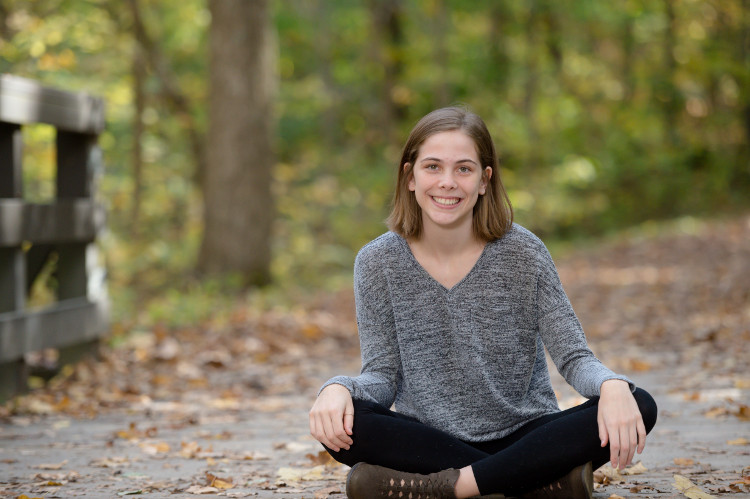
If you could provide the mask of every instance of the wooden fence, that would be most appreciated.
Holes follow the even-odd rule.
[[[96,139],[104,127],[104,106],[102,100],[85,94],[67,92],[42,86],[31,80],[0,74],[0,399],[24,390],[27,382],[26,354],[48,348],[58,348],[62,363],[72,360],[83,352],[90,351],[107,329],[109,316],[104,271],[97,262],[96,237],[105,224],[104,210],[95,200],[95,181],[102,168],[102,157]],[[36,204],[24,201],[22,126],[39,123],[51,125],[56,129],[56,195],[52,203]],[[56,302],[41,308],[32,308],[26,303],[32,286],[42,270],[54,264]]]

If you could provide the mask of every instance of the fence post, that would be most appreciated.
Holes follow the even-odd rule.
[[[0,313],[20,311],[24,309],[26,304],[26,267],[22,247],[0,247]],[[22,148],[22,137],[20,125],[5,123],[0,123],[0,198],[23,198],[23,188],[21,162]],[[8,394],[2,392],[21,392],[26,390],[27,371],[26,366],[22,358],[4,364],[0,362],[0,378],[3,382],[0,386],[0,398]]]
[[[0,400],[25,388],[27,376],[24,358],[27,353],[50,348],[59,349],[61,365],[74,360],[81,354],[92,351],[106,332],[109,315],[104,273],[97,261],[96,236],[104,226],[104,210],[95,200],[95,178],[101,166],[101,155],[96,139],[104,127],[103,101],[95,97],[41,86],[34,81],[9,75],[0,75]],[[23,197],[22,166],[22,125],[43,123],[55,126],[57,155],[56,197],[53,203],[41,204],[26,202]],[[52,255],[56,255],[57,302],[40,308],[29,307],[26,298],[34,281]]]

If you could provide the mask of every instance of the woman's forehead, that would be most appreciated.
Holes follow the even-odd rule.
[[[479,156],[476,143],[474,139],[461,130],[449,130],[433,134],[426,138],[417,151],[417,159],[428,156],[436,156],[437,159],[443,159],[442,157],[467,156],[474,160],[478,160]]]

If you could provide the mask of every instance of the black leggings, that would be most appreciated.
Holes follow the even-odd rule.
[[[534,420],[504,438],[486,442],[465,442],[407,416],[393,412],[377,403],[354,400],[355,413],[352,439],[354,443],[349,449],[336,452],[326,448],[333,458],[342,463],[352,466],[358,462],[365,462],[403,471],[427,474],[450,468],[460,468],[471,465],[481,494],[500,493],[507,495],[519,494],[548,484],[561,477],[578,465],[591,461],[595,469],[609,461],[610,454],[609,447],[602,448],[598,433],[598,398],[593,398],[578,406]],[[648,392],[637,388],[634,394],[648,433],[653,428],[657,417],[656,403]]]

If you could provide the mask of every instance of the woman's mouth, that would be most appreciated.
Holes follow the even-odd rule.
[[[433,196],[432,199],[438,204],[444,206],[453,206],[457,205],[460,201],[460,198],[452,197],[437,197]]]

